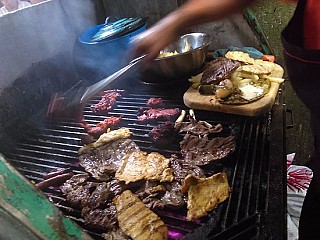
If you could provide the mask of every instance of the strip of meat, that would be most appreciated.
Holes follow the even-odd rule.
[[[190,222],[199,218],[207,215],[209,211],[213,210],[218,204],[224,201],[229,197],[230,189],[228,182],[226,173],[218,173],[207,178],[199,178],[192,175],[188,175],[184,181],[181,191],[184,193],[188,191],[188,199],[187,206],[188,210],[187,214],[187,218]]]
[[[48,178],[40,182],[35,185],[36,187],[42,190],[52,186],[58,186],[62,184],[64,182],[69,179],[73,176],[73,173],[71,172],[67,172],[69,173],[65,173],[53,176],[50,178]]]
[[[162,182],[167,181],[171,182],[173,179],[173,172],[171,168],[169,168],[170,159],[165,158],[164,156],[156,152],[152,152],[149,154],[143,151],[135,151],[127,154],[122,160],[121,165],[116,172],[115,176],[118,180],[123,181],[127,184],[131,182],[135,182],[142,179],[158,181]]]
[[[44,179],[48,179],[53,177],[59,175],[66,173],[71,172],[71,168],[70,167],[68,168],[61,168],[55,169],[55,170],[48,173],[43,176]]]
[[[172,109],[156,108],[157,109],[152,108],[150,109],[140,109],[138,113],[137,117],[139,121],[152,121],[156,120],[161,121],[173,121],[180,115],[181,111],[181,109],[177,108]]]
[[[114,202],[116,206],[118,223],[121,229],[125,234],[129,236],[134,240],[164,240],[168,239],[168,228],[160,218],[153,212],[144,205],[130,190],[126,190],[120,195],[114,198]]]
[[[221,137],[216,137],[209,140],[207,136],[200,138],[196,136],[190,134],[186,134],[184,138],[180,143],[181,152],[184,158],[184,161],[190,164],[199,166],[208,164],[212,161],[222,159],[228,156],[235,151],[236,145],[235,136]]]
[[[99,102],[99,103],[91,105],[90,107],[93,112],[103,112],[105,113],[111,109],[114,105],[115,104],[118,97],[122,97],[120,93],[113,90],[109,90],[111,91],[104,91],[104,93],[101,97],[101,99]]]
[[[122,116],[116,117],[112,116],[109,118],[107,118],[103,120],[103,121],[96,124],[96,126],[91,126],[83,120],[81,123],[81,126],[90,134],[95,136],[99,136],[104,133],[105,133],[108,128],[111,128],[117,125],[118,125],[122,118]]]

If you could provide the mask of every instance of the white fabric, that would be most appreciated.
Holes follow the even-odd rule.
[[[313,176],[313,172],[310,168],[303,166],[291,165],[294,158],[295,154],[288,154],[287,157],[287,222],[288,236],[288,240],[298,240],[298,235],[299,221],[302,207],[306,194],[308,188],[310,183]]]
[[[21,1],[19,0],[18,3],[18,9],[16,10],[26,7],[31,6],[31,3],[25,1]],[[0,15],[8,13],[11,13],[4,7],[6,6],[4,6],[0,8]],[[12,12],[14,12],[13,10]]]

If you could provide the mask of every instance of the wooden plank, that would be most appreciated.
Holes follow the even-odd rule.
[[[201,95],[198,90],[191,87],[186,91],[183,97],[184,102],[186,106],[190,108],[204,110],[221,112],[225,113],[241,115],[248,116],[259,116],[271,110],[278,92],[279,87],[279,83],[272,82],[269,92],[263,97],[253,102],[247,104],[237,105],[222,104],[218,102],[214,95]],[[275,69],[269,76],[282,78],[284,73],[284,69],[279,65],[275,63]]]

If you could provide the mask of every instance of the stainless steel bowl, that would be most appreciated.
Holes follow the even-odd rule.
[[[210,38],[208,34],[204,33],[190,33],[182,36],[176,41],[162,51],[171,52],[177,51],[178,54],[166,57],[156,58],[149,68],[143,73],[143,81],[151,83],[159,83],[166,82],[174,80],[184,79],[190,76],[198,71],[203,67],[206,55],[210,42]],[[186,45],[190,45],[190,50],[184,52]]]

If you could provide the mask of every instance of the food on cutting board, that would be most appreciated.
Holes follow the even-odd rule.
[[[282,83],[284,79],[270,76],[274,70],[276,65],[274,63],[260,59],[253,59],[248,55],[250,54],[239,51],[228,51],[226,55],[210,62],[206,67],[203,73],[196,76],[190,79],[193,88],[197,88],[200,94],[205,95],[214,95],[217,101],[224,104],[246,104],[258,100],[268,93],[272,82],[278,83]]]

